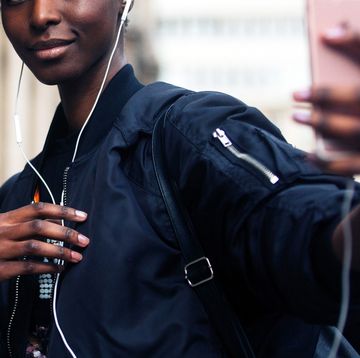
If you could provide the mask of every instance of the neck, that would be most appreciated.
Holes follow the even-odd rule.
[[[75,80],[66,82],[58,85],[59,92],[64,112],[67,119],[70,131],[78,131],[83,126],[94,104],[104,77],[107,63],[92,69],[91,69],[85,74],[82,77]],[[127,62],[125,57],[115,55],[106,80],[104,88],[105,89],[110,81],[121,68],[126,65]]]

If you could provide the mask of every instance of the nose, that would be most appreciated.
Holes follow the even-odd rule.
[[[59,1],[53,0],[33,0],[33,4],[30,24],[33,29],[38,30],[46,30],[49,26],[58,24],[61,20],[61,15],[59,10],[56,4]]]

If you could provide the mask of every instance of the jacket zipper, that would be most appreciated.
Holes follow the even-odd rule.
[[[67,182],[68,172],[70,168],[71,167],[66,167],[63,174],[63,188],[61,200],[61,205],[66,206],[66,194]],[[52,316],[54,314],[53,309],[54,295],[56,280],[56,275],[55,273],[52,277],[53,285],[53,291],[51,295],[50,302],[50,310]],[[62,264],[64,263],[59,260],[58,260],[54,263],[58,264]]]
[[[21,276],[17,276],[15,284],[15,297],[14,304],[11,316],[9,322],[7,332],[7,345],[10,358],[11,357],[13,357],[11,345],[11,332],[13,323],[16,313],[19,300],[19,290],[20,280]],[[62,205],[66,206],[67,202],[67,184],[68,172],[70,168],[71,167],[66,167],[64,171],[63,178],[63,186]],[[52,311],[54,297],[53,296],[54,292],[53,291],[50,301],[50,309],[52,315],[53,313],[53,309]],[[53,284],[55,284],[55,281],[53,276]]]
[[[15,297],[14,304],[11,316],[9,322],[7,332],[7,345],[10,358],[11,357],[13,357],[11,345],[11,332],[14,319],[16,314],[19,298],[19,291],[20,277],[22,276],[17,276],[15,284]]]
[[[245,162],[250,165],[259,172],[272,184],[276,184],[279,180],[279,179],[271,170],[261,163],[256,159],[250,155],[245,153],[240,152],[232,143],[223,130],[217,128],[213,133],[213,137],[219,140],[224,147],[237,158]]]
[[[63,188],[62,201],[62,205],[66,206],[67,204],[67,185],[68,173],[70,168],[69,166],[65,168],[63,175]]]

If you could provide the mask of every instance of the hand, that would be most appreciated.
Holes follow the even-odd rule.
[[[314,109],[311,113],[295,113],[294,118],[297,122],[313,127],[317,134],[328,140],[335,141],[337,148],[346,153],[338,157],[327,158],[326,160],[318,154],[315,154],[312,159],[320,166],[324,169],[343,175],[351,175],[360,173],[360,34],[355,33],[348,29],[340,28],[330,29],[322,38],[325,43],[340,52],[340,54],[348,57],[349,61],[353,61],[359,65],[359,85],[355,88],[318,88],[314,87],[310,90],[306,91],[302,91],[294,93],[294,99],[299,102],[308,102],[312,104]]]
[[[86,220],[86,213],[67,207],[44,203],[37,203],[20,208],[15,210],[0,214],[0,281],[6,280],[19,275],[31,274],[54,273],[61,271],[63,266],[23,259],[24,256],[35,256],[40,257],[55,258],[74,263],[80,262],[82,258],[81,254],[75,251],[59,246],[41,241],[41,237],[44,237],[60,241],[81,247],[86,247],[90,240],[76,231],[69,228],[61,226],[58,221],[65,220],[76,222],[82,222]]]

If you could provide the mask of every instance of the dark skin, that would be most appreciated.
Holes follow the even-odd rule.
[[[58,86],[62,104],[69,126],[73,130],[79,130],[85,121],[98,93],[115,40],[124,4],[121,0],[1,0],[1,12],[4,30],[20,57],[39,80],[44,83]],[[29,205],[0,215],[0,281],[26,274],[54,273],[63,270],[62,266],[32,261],[21,260],[25,256],[35,256],[61,259],[66,262],[79,263],[83,256],[76,251],[43,242],[40,237],[46,237],[84,248],[89,244],[89,239],[78,232],[61,225],[61,219],[78,223],[84,222],[87,218],[87,214],[72,208],[66,208],[58,205],[40,203]],[[126,64],[123,48],[123,37],[120,42],[110,68],[106,83]]]
[[[348,153],[338,158],[330,158],[325,160],[315,153],[311,155],[310,159],[325,170],[341,175],[350,176],[360,173],[360,77],[357,86],[350,88],[343,87],[331,88],[320,88],[314,87],[309,90],[294,93],[294,99],[298,102],[306,102],[313,105],[313,109],[311,113],[305,114],[295,113],[294,118],[297,122],[310,126],[320,135],[327,139],[336,140],[337,146],[341,151]],[[348,28],[341,31],[330,31],[322,35],[322,41],[337,51],[339,56],[345,56],[351,61],[355,62],[360,67],[360,34],[355,32]],[[353,269],[360,270],[360,247],[359,240],[356,240],[360,231],[360,208],[356,207],[346,220],[350,220],[354,237],[353,244],[353,256],[352,265]],[[334,251],[339,260],[342,260],[344,241],[342,223],[336,229],[332,239]]]

